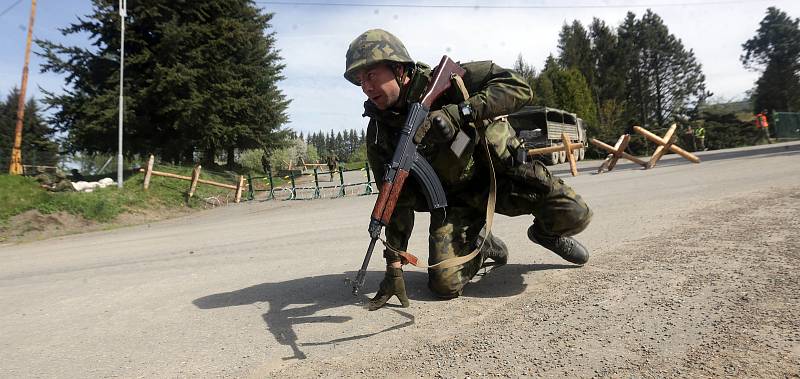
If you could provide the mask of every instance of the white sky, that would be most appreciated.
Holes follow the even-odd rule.
[[[421,2],[339,0],[335,3],[386,4],[405,4],[535,6],[559,8],[495,9],[479,8],[428,8],[377,6],[308,6],[258,3],[261,7],[276,14],[272,23],[286,68],[284,72],[286,79],[278,85],[292,101],[288,111],[290,119],[289,127],[299,131],[338,130],[365,127],[365,121],[361,116],[364,97],[360,90],[343,79],[344,55],[349,44],[359,33],[371,28],[384,28],[403,40],[413,59],[435,64],[444,53],[459,61],[491,60],[508,68],[520,53],[526,61],[540,69],[548,53],[556,54],[558,34],[563,24],[577,19],[587,26],[595,16],[616,27],[630,10],[640,16],[649,7],[662,17],[671,32],[681,39],[687,48],[693,49],[707,77],[707,88],[715,94],[711,101],[741,99],[759,75],[745,70],[739,61],[742,43],[753,36],[768,6],[776,6],[794,18],[800,17],[800,0],[749,1],[701,0],[638,0],[498,1],[492,2],[468,0]],[[25,0],[0,17],[0,38],[4,54],[0,63],[0,95],[5,96],[13,86],[19,86],[24,52],[25,27],[30,6],[29,0]],[[34,31],[39,38],[64,41],[55,29],[74,21],[77,15],[88,14],[92,6],[89,1],[66,0],[38,0],[37,19]],[[39,74],[39,59],[33,55],[28,94],[42,97],[37,87],[58,91],[63,80],[54,74]],[[16,0],[0,0],[0,13]]]

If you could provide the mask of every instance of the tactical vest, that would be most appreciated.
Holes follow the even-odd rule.
[[[371,118],[368,130],[368,144],[372,144],[379,150],[383,161],[388,163],[394,150],[398,132],[402,127],[407,115],[408,105],[418,101],[430,80],[431,68],[423,63],[417,63],[408,86],[404,90],[399,101],[403,107],[399,109],[379,110],[370,101],[366,101],[364,115]],[[462,125],[460,132],[469,137],[459,156],[446,144],[429,145],[419,144],[418,152],[431,164],[448,193],[464,190],[469,186],[475,173],[475,150],[478,142],[478,133],[473,125]],[[501,117],[479,126],[486,128],[485,135],[492,154],[502,166],[511,158],[510,149],[516,148],[519,144],[514,131],[506,119]],[[432,105],[431,110],[436,110],[447,104],[458,104],[465,100],[458,88],[452,87]],[[485,180],[478,178],[477,182],[483,183]],[[470,64],[466,64],[466,70]]]

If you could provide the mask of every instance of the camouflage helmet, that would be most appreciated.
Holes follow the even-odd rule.
[[[344,76],[347,80],[356,85],[361,85],[355,76],[359,70],[370,66],[379,62],[392,62],[404,64],[414,64],[413,60],[409,55],[403,44],[397,37],[386,31],[381,29],[371,29],[358,36],[349,46],[346,56],[346,69]]]

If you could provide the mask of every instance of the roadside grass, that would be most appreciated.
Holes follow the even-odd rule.
[[[45,215],[62,211],[81,216],[86,219],[101,222],[113,221],[122,213],[151,209],[171,209],[182,208],[201,209],[216,205],[225,204],[234,200],[234,191],[203,184],[199,184],[193,198],[187,198],[186,193],[190,185],[189,181],[153,176],[148,191],[143,190],[143,173],[134,173],[125,180],[123,189],[119,189],[115,186],[95,190],[89,193],[77,192],[49,192],[41,188],[33,178],[20,176],[0,175],[0,224],[4,224],[13,216],[29,210],[37,210]],[[202,178],[229,184],[235,183],[234,175],[202,172]],[[192,168],[180,166],[156,166],[155,170],[190,176]]]

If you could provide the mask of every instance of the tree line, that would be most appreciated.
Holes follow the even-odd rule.
[[[165,160],[177,163],[199,161],[212,165],[219,156],[230,166],[235,164],[237,150],[257,148],[271,149],[286,141],[288,132],[281,128],[288,120],[286,109],[289,101],[278,87],[284,66],[275,47],[275,33],[270,31],[273,14],[261,12],[251,0],[155,0],[130,3],[127,10],[125,42],[125,73],[124,152],[126,156],[155,153]],[[36,40],[45,61],[41,71],[65,74],[67,88],[61,95],[48,91],[44,103],[53,108],[52,127],[66,135],[62,145],[66,151],[110,154],[116,151],[119,84],[120,24],[116,0],[93,0],[93,12],[59,31],[65,36],[84,34],[89,35],[90,47],[68,46],[47,40]]]
[[[249,0],[156,0],[130,3],[126,27],[125,72],[124,154],[128,157],[155,153],[168,162],[200,162],[208,167],[220,162],[233,169],[247,156],[256,164],[263,152],[277,156],[284,149],[302,153],[283,154],[286,160],[297,154],[312,162],[334,154],[342,161],[365,159],[363,130],[318,131],[305,136],[285,128],[289,101],[278,87],[284,67],[275,45],[276,36],[271,30],[272,13],[264,13]],[[741,142],[751,128],[741,117],[710,116],[705,75],[693,51],[671,32],[659,16],[650,10],[639,16],[631,12],[616,27],[596,18],[587,26],[576,20],[564,24],[558,36],[558,52],[548,57],[539,71],[520,55],[514,66],[535,90],[531,105],[543,105],[575,112],[588,123],[590,137],[611,141],[637,124],[656,130],[676,121],[705,120],[715,123],[708,139],[728,133],[718,148]],[[65,89],[62,93],[47,92],[42,103],[52,110],[45,120],[36,99],[28,101],[24,134],[23,162],[44,164],[56,161],[58,154],[115,155],[117,146],[117,117],[120,21],[114,0],[93,0],[92,13],[61,29],[62,35],[89,35],[89,47],[69,46],[53,41],[37,40],[44,63],[41,71],[65,74]],[[742,65],[761,74],[750,94],[750,111],[800,111],[800,22],[777,8],[769,7],[754,37],[742,43]],[[13,140],[16,100],[13,90],[0,106],[0,158],[6,167]],[[646,154],[644,142],[633,142],[634,152]]]
[[[561,108],[576,113],[588,123],[588,135],[605,140],[614,138],[633,125],[640,125],[652,129],[659,129],[679,118],[696,116],[697,109],[712,94],[706,90],[705,77],[693,51],[685,48],[681,40],[672,34],[658,15],[648,9],[640,18],[630,11],[623,22],[615,29],[596,17],[587,28],[578,20],[563,26],[559,36],[557,57],[549,56],[541,72],[537,72],[520,55],[514,68],[522,73],[534,90],[533,104]]]
[[[564,24],[559,35],[557,56],[550,55],[539,72],[520,55],[513,68],[523,75],[535,92],[531,104],[559,108],[574,112],[587,122],[589,136],[610,142],[623,133],[630,133],[633,125],[640,125],[650,129],[662,129],[675,121],[685,127],[689,122],[711,121],[712,139],[719,138],[716,148],[731,147],[746,141],[753,133],[751,125],[736,117],[709,110],[708,100],[713,94],[706,89],[705,74],[693,51],[685,47],[680,39],[673,35],[660,17],[649,9],[640,18],[630,11],[621,24],[614,28],[596,17],[587,27],[577,20]],[[748,68],[762,73],[751,93],[751,111],[800,111],[800,19],[793,19],[775,7],[769,7],[755,36],[743,44],[742,63]],[[636,153],[647,154],[644,139],[635,139],[630,147]]]
[[[325,159],[329,156],[333,156],[342,161],[356,161],[366,159],[365,155],[358,153],[363,144],[365,149],[365,130],[348,129],[343,131],[335,132],[331,129],[329,133],[319,131],[306,135],[305,140],[309,147],[313,147],[316,151],[320,159]],[[303,133],[300,133],[299,138],[303,139]]]

